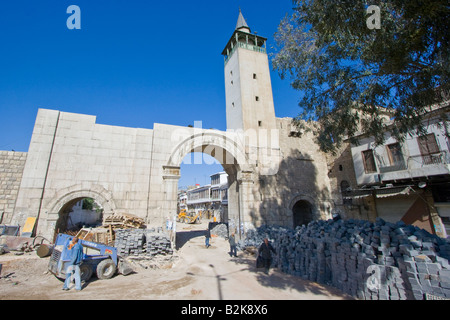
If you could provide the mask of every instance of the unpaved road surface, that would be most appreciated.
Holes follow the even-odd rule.
[[[179,225],[178,240],[182,245],[177,252],[177,257],[172,264],[163,265],[159,268],[144,268],[134,265],[135,272],[126,276],[118,275],[108,280],[99,280],[94,277],[83,285],[82,291],[62,291],[63,282],[47,272],[48,258],[39,258],[34,252],[18,256],[11,253],[0,256],[0,262],[3,266],[0,277],[0,300],[72,300],[76,299],[93,300],[139,300],[156,299],[173,300],[177,299],[192,300],[307,300],[342,300],[351,298],[334,288],[321,285],[282,273],[276,269],[272,269],[268,275],[255,269],[255,257],[248,253],[238,251],[238,257],[229,257],[229,244],[223,237],[212,237],[210,248],[205,248],[203,232],[207,226],[206,222],[200,225]]]

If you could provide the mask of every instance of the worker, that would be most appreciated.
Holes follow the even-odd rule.
[[[276,253],[274,249],[270,243],[267,238],[264,238],[264,242],[261,245],[258,250],[259,257],[262,259],[263,265],[265,269],[265,273],[268,274],[272,260],[271,252]]]
[[[205,238],[205,244],[206,248],[209,248],[210,247],[210,243],[209,243],[211,236],[211,234],[209,229],[210,228],[206,229]]]
[[[72,279],[72,274],[75,279],[75,288],[77,291],[81,291],[81,276],[80,265],[83,259],[83,249],[82,245],[78,242],[78,238],[74,237],[70,243],[69,243],[67,248],[69,253],[70,260],[67,265],[66,278],[63,286],[63,290],[70,290],[69,285]]]
[[[237,257],[237,251],[236,244],[235,235],[233,232],[229,238],[230,250],[230,256],[231,256],[235,255],[233,256]]]

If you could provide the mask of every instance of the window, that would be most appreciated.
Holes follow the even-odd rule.
[[[373,152],[373,150],[367,150],[362,152],[363,162],[365,170],[365,173],[370,173],[377,172]]]
[[[261,127],[262,125],[262,121],[258,121],[258,126]]]
[[[256,73],[253,73],[253,79],[257,79],[257,77]]]
[[[394,143],[386,146],[387,150],[387,152],[391,166],[404,167],[404,159],[400,143]]]
[[[420,152],[422,156],[423,162],[425,164],[441,163],[440,152],[434,133],[431,133],[417,138],[418,143]]]
[[[255,100],[258,101],[259,101],[259,96],[255,96]]]

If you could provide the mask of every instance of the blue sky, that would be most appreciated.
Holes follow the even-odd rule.
[[[130,127],[153,128],[153,122],[185,126],[201,120],[204,128],[226,129],[225,108],[225,95],[222,51],[234,30],[240,8],[252,31],[268,38],[268,53],[273,52],[273,36],[282,18],[293,10],[291,0],[202,1],[84,0],[16,0],[2,2],[0,9],[0,150],[28,151],[29,144],[38,108],[45,108],[97,116],[97,123]],[[298,112],[298,93],[291,89],[288,81],[280,79],[275,70],[271,74],[276,117],[295,116]],[[180,186],[196,183],[204,184],[210,174],[221,170],[221,165],[183,165]],[[69,30],[65,23],[70,16],[66,11],[71,4],[81,8],[81,30]]]

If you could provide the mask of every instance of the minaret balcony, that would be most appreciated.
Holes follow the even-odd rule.
[[[233,46],[230,52],[226,55],[224,55],[224,64],[226,65],[228,61],[236,50],[236,48],[242,48],[253,51],[266,54],[266,48],[264,47],[262,47],[251,44],[241,42],[237,42],[237,44]]]

